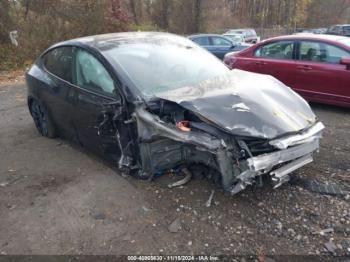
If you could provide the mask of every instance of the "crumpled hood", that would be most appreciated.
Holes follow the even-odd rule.
[[[195,86],[185,87],[170,91],[157,94],[159,98],[174,102],[204,118],[233,134],[237,135],[270,139],[280,136],[284,134],[299,131],[312,125],[316,122],[316,118],[306,101],[288,87],[273,77],[271,76],[247,72],[242,70],[234,69],[226,74],[201,82]]]

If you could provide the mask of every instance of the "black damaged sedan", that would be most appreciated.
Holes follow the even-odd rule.
[[[312,154],[319,149],[319,142],[324,126],[319,122],[306,102],[297,94],[276,79],[270,76],[229,69],[215,57],[186,38],[166,33],[143,33],[139,32],[99,35],[71,40],[54,45],[41,55],[26,75],[28,90],[28,106],[37,128],[41,135],[52,138],[58,135],[68,138],[112,161],[124,172],[143,178],[153,179],[154,175],[170,169],[182,170],[186,177],[174,186],[187,182],[195,171],[201,170],[221,183],[224,189],[234,194],[252,184],[263,175],[269,175],[276,187],[289,179],[289,173],[313,161]]]

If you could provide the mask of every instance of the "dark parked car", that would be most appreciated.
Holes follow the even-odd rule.
[[[290,89],[275,79],[262,75],[236,70],[231,71],[223,63],[188,39],[167,33],[121,33],[87,37],[59,43],[46,50],[38,59],[26,75],[28,90],[28,106],[40,135],[52,137],[58,134],[69,138],[109,159],[124,172],[145,179],[152,179],[155,175],[170,169],[181,170],[186,177],[169,187],[188,182],[193,172],[200,172],[221,182],[224,189],[234,194],[251,184],[262,174],[270,174],[276,186],[288,180],[290,172],[312,161],[312,153],[318,150],[320,137],[323,127],[304,100]]]
[[[298,35],[284,36],[266,40],[250,48],[235,54],[228,54],[223,61],[230,67],[259,73],[272,75],[297,92],[307,100],[312,101],[336,105],[350,107],[350,39],[346,37],[327,35],[302,34]]]
[[[244,38],[246,43],[249,43],[254,44],[258,42],[259,38],[257,35],[255,30],[253,29],[248,28],[246,29],[231,29],[224,33],[227,34],[239,34],[243,35]]]
[[[224,57],[228,52],[239,51],[248,48],[250,45],[242,43],[237,43],[232,41],[228,38],[224,37],[220,35],[210,34],[201,34],[197,35],[192,35],[187,38],[191,39],[194,42],[206,49],[217,57],[222,60]]]
[[[304,29],[299,31],[293,34],[301,34],[305,33],[316,34],[325,34],[327,32],[327,28],[311,28],[307,29]]]
[[[328,34],[335,35],[345,36],[349,37],[350,35],[350,24],[346,24],[342,25],[336,25],[329,27],[326,33]]]

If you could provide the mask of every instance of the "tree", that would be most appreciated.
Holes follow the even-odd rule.
[[[13,18],[10,13],[11,12],[10,3],[8,0],[4,0],[0,1],[0,44],[9,43],[9,32],[15,29],[14,27],[13,29],[14,23]]]

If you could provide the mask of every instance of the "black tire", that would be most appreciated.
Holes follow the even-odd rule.
[[[34,99],[33,99],[30,104],[30,112],[34,121],[36,127],[38,131],[41,135],[49,138],[53,138],[56,137],[56,130],[54,125],[45,107],[38,100]]]

